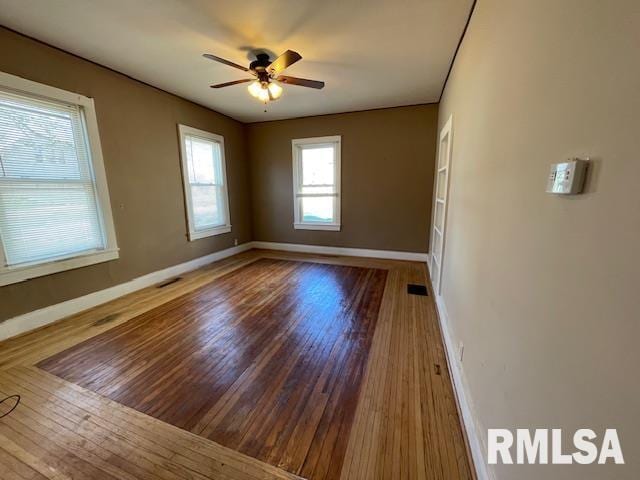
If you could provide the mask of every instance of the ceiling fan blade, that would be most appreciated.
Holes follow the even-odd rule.
[[[253,81],[255,79],[242,79],[240,80],[232,81],[214,85],[209,86],[212,88],[221,88],[234,85]]]
[[[295,77],[287,76],[280,76],[276,78],[276,80],[285,84],[296,85],[311,88],[317,89],[321,89],[324,87],[325,83],[321,81],[312,80]]]
[[[276,75],[283,71],[287,68],[292,65],[298,61],[302,58],[300,54],[292,50],[288,50],[274,60],[267,68],[268,72],[272,75]]]
[[[203,54],[203,57],[210,59],[238,69],[245,71],[249,71],[249,69],[245,67],[235,63],[211,54]]]

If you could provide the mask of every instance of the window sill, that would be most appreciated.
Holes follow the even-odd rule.
[[[119,254],[118,249],[108,250],[90,253],[74,257],[28,266],[7,267],[0,270],[0,287],[11,284],[20,282],[39,277],[108,261],[119,258]]]
[[[324,224],[302,223],[294,223],[294,229],[307,230],[333,231],[340,231],[342,225],[338,224]]]
[[[189,241],[192,241],[212,236],[228,233],[232,231],[231,225],[225,225],[198,231],[193,231],[189,232]]]

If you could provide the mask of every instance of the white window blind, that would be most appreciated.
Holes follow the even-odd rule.
[[[82,114],[78,106],[26,97],[0,90],[0,230],[5,266],[12,266],[66,258],[79,253],[105,249],[105,242]]]
[[[339,230],[340,226],[340,136],[293,140],[294,174],[294,206],[295,228],[308,229]]]
[[[227,188],[226,181],[223,138],[217,135],[180,125],[180,130],[183,164],[183,169],[189,226],[190,239],[200,238],[230,231]]]

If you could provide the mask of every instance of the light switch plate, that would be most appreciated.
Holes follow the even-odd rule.
[[[554,164],[551,167],[547,183],[546,192],[556,194],[577,194],[582,192],[588,164],[588,160],[575,158],[565,162]]]

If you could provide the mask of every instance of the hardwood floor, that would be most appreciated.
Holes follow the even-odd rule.
[[[20,405],[12,414],[0,421],[0,466],[20,478],[85,479],[184,479],[189,478],[242,479],[293,479],[297,477],[167,424],[148,417],[33,367],[16,367],[0,373],[0,395],[18,392],[22,398]]]
[[[127,322],[39,363],[38,367],[129,407],[301,476],[320,480],[337,478],[343,459],[387,275],[386,270],[271,259],[260,259],[179,298],[155,308]],[[318,460],[331,457],[331,464]]]
[[[395,479],[472,479],[450,382],[432,298],[407,295],[405,284],[426,282],[424,266],[417,263],[258,251],[254,250],[184,275],[182,280],[166,287],[145,289],[26,335],[0,343],[0,394],[20,393],[24,399],[14,413],[0,421],[0,465],[15,478],[289,478]]]

